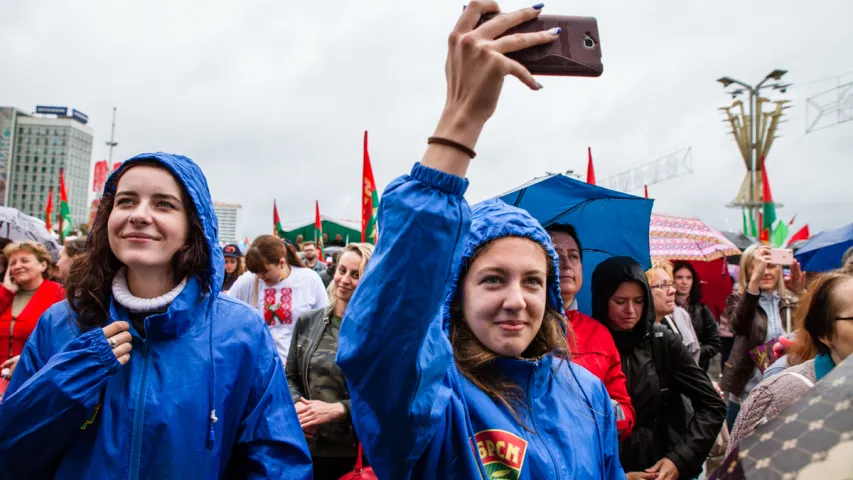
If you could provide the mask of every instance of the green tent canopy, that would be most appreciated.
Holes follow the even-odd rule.
[[[356,222],[343,220],[333,219],[325,215],[321,215],[323,233],[327,234],[330,241],[334,240],[336,235],[340,234],[345,243],[349,237],[349,242],[361,242],[361,237],[360,224]],[[285,238],[295,243],[297,235],[302,235],[304,241],[315,241],[315,223],[313,220],[308,223],[302,224],[298,222],[282,225],[285,232]]]

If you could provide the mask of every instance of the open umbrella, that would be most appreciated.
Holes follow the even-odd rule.
[[[845,251],[853,245],[853,223],[840,228],[821,232],[809,239],[796,253],[795,257],[800,263],[804,271],[815,272],[821,272],[839,268],[841,264],[841,259]]]
[[[738,232],[725,231],[721,231],[722,234],[739,249],[744,250],[756,242],[751,239],[742,233]]]
[[[743,439],[710,478],[714,480],[764,479],[795,480],[853,480],[853,358],[849,358],[835,368],[801,398],[774,418]]]
[[[645,268],[649,268],[651,264],[649,256],[649,221],[653,204],[652,200],[606,189],[579,181],[561,174],[555,174],[533,180],[498,197],[507,203],[525,209],[545,227],[555,223],[571,224],[576,228],[583,248],[583,285],[577,296],[580,311],[591,314],[591,276],[596,266],[604,260],[612,256],[628,256],[634,258]]]
[[[59,246],[52,236],[47,230],[43,221],[31,216],[25,214],[14,208],[8,207],[0,207],[0,238],[7,238],[13,241],[20,241],[31,240],[44,245],[55,261],[59,259]]]
[[[680,217],[664,215],[652,215],[649,232],[651,256],[653,260],[678,260],[711,261],[728,256],[739,255],[743,253],[720,232],[712,228],[697,218]]]

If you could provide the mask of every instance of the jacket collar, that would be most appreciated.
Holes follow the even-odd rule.
[[[172,339],[180,337],[192,327],[194,323],[203,324],[200,320],[207,317],[199,310],[210,306],[212,302],[207,302],[202,290],[201,283],[196,277],[192,277],[187,282],[180,294],[174,299],[165,312],[151,315],[145,319],[146,338],[155,339]],[[111,297],[110,315],[113,320],[123,320],[128,321],[130,312]]]

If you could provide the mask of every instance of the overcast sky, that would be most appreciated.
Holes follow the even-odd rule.
[[[276,197],[283,221],[312,219],[315,198],[326,215],[359,221],[363,130],[370,130],[370,151],[377,183],[382,187],[419,160],[443,106],[446,39],[463,3],[443,0],[411,2],[385,0],[308,2],[138,1],[0,0],[0,43],[3,52],[0,79],[0,103],[31,111],[36,104],[65,105],[86,112],[96,133],[93,161],[106,158],[112,106],[118,106],[116,161],[146,151],[162,150],[190,156],[204,168],[215,200],[243,204],[243,236],[271,232],[272,200]],[[473,202],[501,193],[547,171],[586,170],[586,146],[591,146],[599,180],[687,146],[693,148],[693,174],[650,187],[656,212],[697,216],[721,229],[739,230],[741,211],[724,208],[735,197],[746,170],[717,108],[732,102],[716,79],[725,74],[754,85],[775,68],[790,70],[785,80],[795,83],[785,96],[795,104],[766,163],[781,218],[797,214],[797,226],[809,222],[813,232],[850,223],[853,203],[853,121],[806,135],[806,98],[835,87],[835,80],[812,82],[853,71],[853,2],[836,0],[718,1],[550,1],[544,13],[597,16],[606,71],[600,79],[541,78],[542,92],[532,92],[511,79],[478,145],[467,198]],[[527,3],[506,1],[503,10],[524,7]]]

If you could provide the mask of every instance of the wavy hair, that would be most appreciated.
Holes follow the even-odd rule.
[[[835,271],[818,276],[813,282],[801,300],[795,316],[796,334],[796,339],[788,352],[791,365],[799,364],[811,359],[821,353],[828,353],[829,349],[819,338],[833,338],[834,325],[841,313],[842,305],[840,296],[835,292],[837,287],[844,282],[853,280],[852,269]]]
[[[7,244],[3,249],[3,255],[8,261],[13,254],[21,252],[25,252],[33,255],[39,263],[44,263],[46,268],[42,275],[43,279],[49,279],[53,272],[53,259],[45,247],[41,244],[31,240],[16,242]]]
[[[77,322],[83,326],[90,327],[103,326],[109,315],[110,301],[112,293],[112,281],[118,271],[125,266],[114,254],[109,244],[108,221],[114,205],[115,189],[111,192],[105,192],[100,202],[94,223],[87,240],[84,251],[73,260],[66,282],[67,299],[71,307],[78,315]],[[210,278],[211,260],[210,251],[195,207],[182,182],[176,179],[181,189],[182,201],[185,205],[189,228],[187,243],[174,254],[171,264],[173,280],[176,284],[181,282],[184,278],[197,277],[202,286],[202,292],[206,293],[210,291]],[[147,166],[162,169],[174,175],[160,163],[153,161],[141,161],[123,164],[116,174],[116,185],[127,171],[138,166]]]
[[[374,245],[366,243],[349,243],[340,253],[340,257],[347,253],[356,253],[361,259],[359,267],[359,277],[363,276],[366,267],[374,251]],[[335,283],[334,280],[329,285],[327,291],[329,299],[329,308],[333,311],[337,302]]]
[[[523,390],[517,383],[492,368],[493,362],[502,357],[481,343],[467,324],[463,313],[464,280],[476,260],[489,251],[498,238],[480,246],[463,266],[459,276],[458,290],[450,308],[450,339],[457,368],[464,376],[492,399],[501,403],[510,411],[517,421],[521,422],[516,409],[517,405],[523,405]],[[568,338],[574,338],[570,326],[561,312],[556,311],[550,302],[546,302],[544,317],[540,328],[531,343],[522,354],[522,358],[540,358],[548,354],[560,359],[569,360],[570,355]],[[547,274],[547,284],[557,281],[552,262],[546,250],[542,247],[548,267]]]
[[[759,244],[753,244],[743,251],[740,262],[740,268],[738,282],[738,292],[745,293],[750,279],[752,264],[756,254],[757,249],[763,245]],[[775,289],[781,298],[787,301],[794,301],[794,296],[788,290],[784,283],[784,275],[780,268],[777,285]]]

